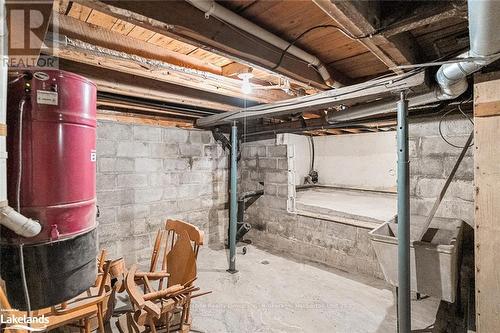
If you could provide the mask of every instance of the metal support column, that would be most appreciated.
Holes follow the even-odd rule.
[[[228,241],[229,245],[230,255],[229,267],[228,272],[233,273],[237,272],[235,265],[236,265],[236,238],[237,228],[238,206],[237,180],[238,172],[237,167],[238,147],[238,143],[237,130],[236,122],[234,122],[232,127],[231,134],[231,153],[230,190],[230,210],[229,233],[229,237]]]
[[[410,281],[410,213],[409,190],[409,163],[408,140],[408,125],[407,121],[408,115],[408,102],[406,98],[405,92],[400,92],[400,99],[397,104],[397,129],[398,162],[397,185],[397,197],[398,253],[398,274],[399,286],[397,295],[398,299],[397,305],[398,309],[398,333],[411,333],[411,304]]]

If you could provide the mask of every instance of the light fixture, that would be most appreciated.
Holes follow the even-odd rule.
[[[242,84],[241,89],[244,94],[251,94],[252,92],[252,86],[249,80],[253,77],[253,74],[249,72],[244,72],[246,73],[242,73],[238,74],[238,78],[239,78],[243,81]]]

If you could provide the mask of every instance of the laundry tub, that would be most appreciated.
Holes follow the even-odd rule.
[[[433,219],[422,241],[414,240],[420,235],[426,216],[412,215],[410,219],[410,254],[411,286],[412,291],[439,298],[445,301],[455,302],[458,279],[458,268],[460,259],[463,228],[464,222],[458,219],[438,218]],[[387,283],[398,287],[398,247],[397,230],[398,226],[395,219],[381,225],[369,233],[373,247]]]

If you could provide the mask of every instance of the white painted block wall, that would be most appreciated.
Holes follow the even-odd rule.
[[[315,157],[315,169],[319,175],[319,184],[326,185],[374,190],[395,191],[396,184],[397,151],[396,132],[380,132],[376,133],[364,133],[348,135],[314,137]],[[302,184],[309,171],[311,163],[311,145],[309,137],[301,135],[285,134],[282,140],[295,148],[295,172],[296,184]]]

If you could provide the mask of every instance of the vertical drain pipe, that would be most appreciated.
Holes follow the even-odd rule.
[[[235,121],[232,126],[231,133],[231,152],[230,189],[230,206],[229,237],[228,241],[229,245],[230,255],[230,259],[228,272],[232,274],[237,272],[236,267],[236,244],[237,222],[238,209],[237,194],[237,180],[238,172],[237,167],[238,147],[237,126]]]
[[[410,217],[409,194],[409,165],[408,142],[408,125],[407,121],[408,111],[408,101],[404,92],[400,92],[400,99],[397,104],[397,130],[398,162],[397,185],[397,224],[398,228],[397,232],[398,244],[398,291],[397,295],[398,299],[397,305],[398,309],[398,333],[411,333],[411,305],[410,282]]]

